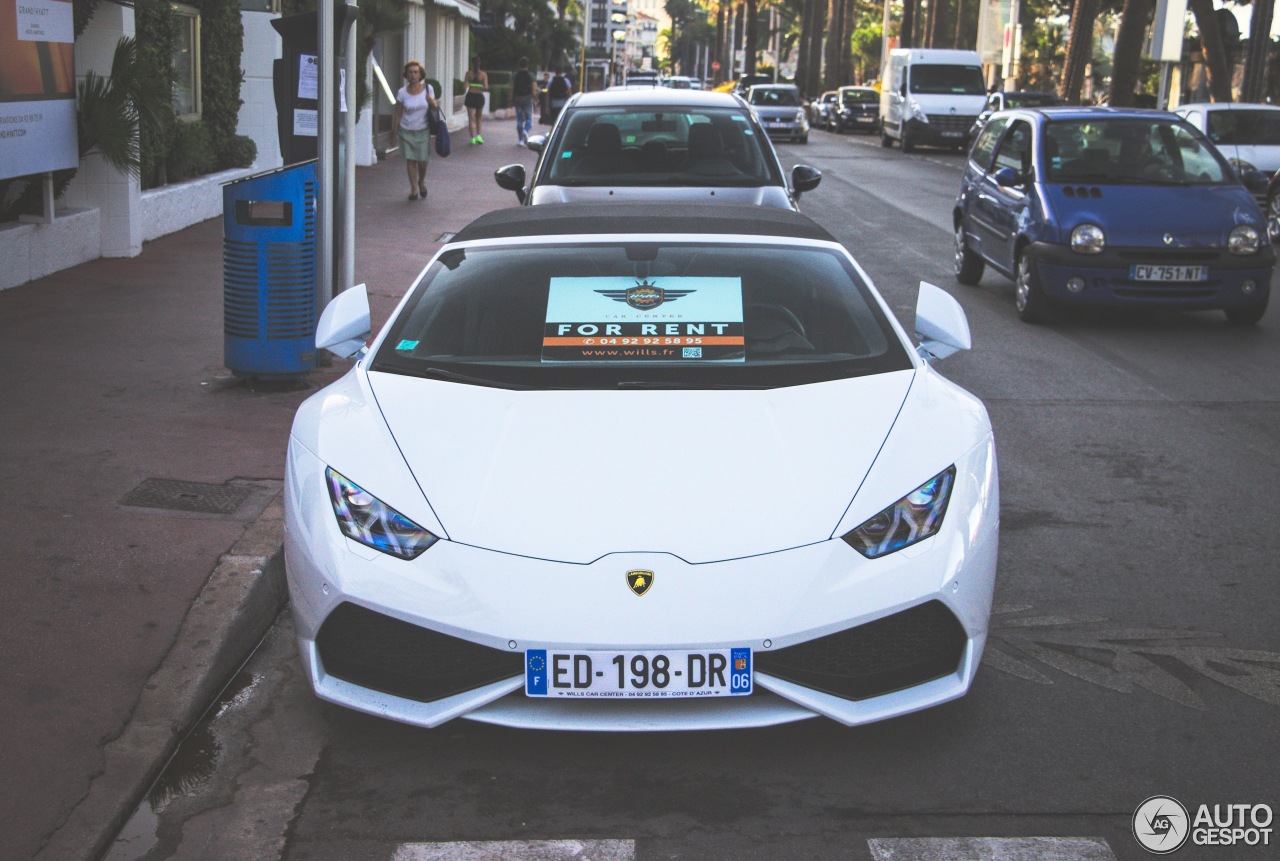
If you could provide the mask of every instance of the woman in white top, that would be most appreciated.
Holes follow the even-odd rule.
[[[398,137],[406,163],[410,187],[409,200],[426,199],[428,191],[424,181],[430,156],[430,136],[427,117],[428,110],[437,106],[433,90],[425,81],[425,69],[418,61],[412,60],[405,64],[403,74],[407,84],[398,91],[391,129],[391,144],[395,145]]]

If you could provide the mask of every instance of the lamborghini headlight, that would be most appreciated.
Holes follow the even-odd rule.
[[[401,559],[410,560],[415,558],[437,541],[438,537],[413,522],[331,468],[326,468],[327,483],[334,511],[343,534],[355,541]]]
[[[936,534],[942,523],[956,475],[954,464],[842,537],[844,541],[867,558],[878,558],[916,543]]]

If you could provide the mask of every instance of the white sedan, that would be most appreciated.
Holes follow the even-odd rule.
[[[965,315],[948,293],[921,283],[914,346],[858,264],[832,236],[798,212],[734,206],[565,204],[503,210],[475,220],[435,255],[368,348],[369,308],[363,286],[343,292],[324,310],[316,345],[355,359],[351,371],[299,407],[288,445],[285,550],[292,609],[304,668],[319,698],[422,727],[461,717],[511,727],[594,730],[685,730],[764,726],[822,716],[853,726],[911,712],[963,696],[975,676],[987,634],[997,559],[999,493],[992,431],[983,403],[934,371],[931,362],[970,345]]]

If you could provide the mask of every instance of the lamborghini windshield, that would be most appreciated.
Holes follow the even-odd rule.
[[[451,250],[433,265],[398,316],[378,352],[372,370],[515,388],[765,388],[800,384],[911,368],[911,362],[871,291],[845,257],[833,250],[780,244],[663,244],[650,240],[633,244],[567,244]]]

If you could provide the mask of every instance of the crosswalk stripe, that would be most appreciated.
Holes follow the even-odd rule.
[[[974,837],[958,838],[878,838],[869,840],[868,844],[874,861],[1117,861],[1108,843],[1100,838],[1066,837]]]
[[[422,843],[400,844],[390,861],[635,861],[635,842],[631,840],[548,840],[544,841],[495,841]]]

